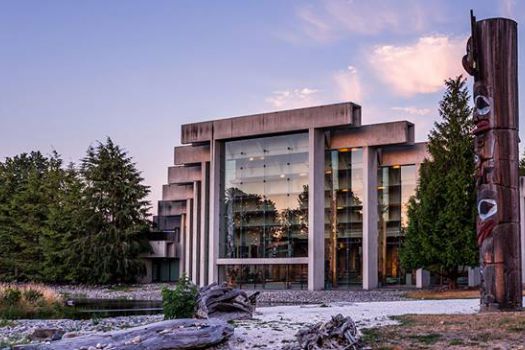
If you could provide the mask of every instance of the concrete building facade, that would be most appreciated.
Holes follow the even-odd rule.
[[[399,264],[398,250],[406,223],[407,200],[415,191],[419,165],[427,155],[426,144],[414,142],[414,125],[407,121],[361,125],[361,107],[352,103],[336,104],[216,120],[182,125],[181,146],[174,148],[174,165],[168,169],[168,184],[163,186],[163,198],[158,204],[158,215],[155,219],[159,229],[170,237],[154,243],[155,248],[148,260],[148,279],[162,281],[176,279],[184,272],[198,285],[225,281],[244,288],[307,288],[311,290],[356,287],[367,289],[394,284],[407,284],[424,283],[424,271],[412,274],[402,270]]]

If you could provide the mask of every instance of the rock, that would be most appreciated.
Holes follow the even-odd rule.
[[[174,350],[191,349],[203,349],[223,342],[233,334],[233,327],[222,320],[216,319],[205,320],[189,319],[178,319],[174,320],[168,320],[147,325],[124,330],[101,333],[97,333],[71,338],[64,339],[50,343],[30,344],[14,346],[14,350],[47,350],[96,349],[97,344],[111,344],[111,348],[123,350],[161,350],[170,349]]]
[[[66,332],[61,329],[57,328],[38,328],[33,331],[33,332],[29,337],[30,340],[35,341],[53,341],[60,340]]]
[[[229,287],[225,284],[220,285],[213,283],[204,287],[199,290],[199,295],[197,301],[197,305],[196,318],[218,318],[227,321],[241,319],[251,319],[255,310],[257,298],[260,292],[255,292],[249,297],[246,292],[239,289]]]

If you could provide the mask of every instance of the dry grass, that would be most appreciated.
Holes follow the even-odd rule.
[[[365,344],[374,349],[389,349],[393,350],[404,349],[525,349],[525,312],[508,313],[502,312],[500,313],[486,313],[471,315],[408,315],[397,317],[401,324],[397,325],[363,330]]]
[[[480,298],[480,292],[478,288],[472,289],[440,290],[425,290],[411,291],[406,293],[405,297],[413,299],[426,300],[431,300],[454,299],[471,299]],[[525,289],[523,294],[525,297]]]
[[[40,295],[40,301],[48,304],[59,303],[63,302],[63,296],[57,292],[53,289],[44,285],[40,284],[33,283],[21,284],[16,284],[0,283],[0,300],[4,300],[5,297],[9,291],[17,290],[20,291],[21,296],[20,303],[27,303],[31,304],[35,300],[30,300],[32,295]]]

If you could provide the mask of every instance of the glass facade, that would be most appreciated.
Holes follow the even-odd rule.
[[[308,253],[308,133],[296,134],[226,142],[224,150],[224,165],[223,190],[219,254],[221,258],[279,258],[306,257]]]
[[[361,148],[328,150],[325,159],[325,288],[343,288],[362,284],[362,249],[363,227],[363,153]]]
[[[260,265],[224,265],[220,266],[219,276],[221,276],[220,282],[226,282],[230,285],[240,288],[245,288],[282,289],[306,289],[308,285],[307,264],[294,264],[288,265],[280,264]]]
[[[417,173],[415,165],[406,165],[398,166],[390,166],[380,167],[378,171],[378,202],[379,220],[378,259],[379,282],[384,285],[401,284],[405,284],[406,273],[400,268],[399,259],[399,248],[402,243],[404,234],[407,224],[407,215],[408,203],[411,196],[415,194]]]

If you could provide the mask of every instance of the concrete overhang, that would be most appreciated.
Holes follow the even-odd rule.
[[[172,166],[168,168],[168,184],[190,184],[196,181],[200,181],[201,179],[202,173],[200,165],[196,165],[192,166]]]
[[[210,145],[198,145],[196,146],[178,146],[174,148],[174,165],[196,164],[208,161],[210,161]]]
[[[186,199],[182,200],[176,201],[168,200],[170,201],[164,201],[162,200],[158,202],[158,215],[161,216],[176,216],[181,215],[186,213]]]
[[[333,149],[344,148],[348,148],[368,146],[378,146],[404,144],[410,144],[414,143],[414,125],[407,121],[400,121],[398,122],[392,122],[368,125],[354,128],[335,130],[331,132],[331,136],[329,140],[329,148]]]
[[[269,134],[283,133],[306,130],[312,128],[324,128],[346,126],[359,126],[361,122],[361,106],[349,102],[336,104],[319,106],[251,115],[182,125],[181,130],[181,144],[187,144],[205,142],[216,140],[248,137]]]
[[[380,165],[383,166],[405,165],[412,164],[419,164],[423,162],[423,160],[429,156],[426,142],[421,142],[410,145],[395,146],[382,148],[381,154]]]
[[[166,184],[168,185],[163,185],[162,190],[162,200],[167,201],[175,201],[189,199],[193,199],[193,185],[186,185]]]

